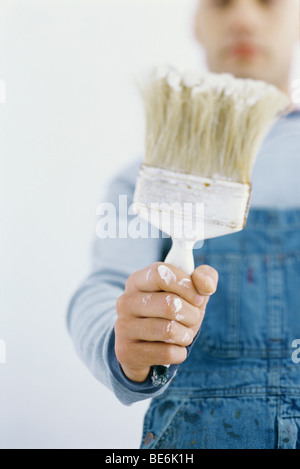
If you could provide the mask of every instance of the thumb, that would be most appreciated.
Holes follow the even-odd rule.
[[[201,265],[196,268],[192,274],[192,280],[195,286],[199,293],[205,296],[209,296],[215,293],[217,287],[219,276],[217,271],[212,267],[208,265]]]

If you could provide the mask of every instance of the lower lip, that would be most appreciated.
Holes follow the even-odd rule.
[[[247,58],[252,58],[257,56],[259,52],[259,50],[255,48],[245,47],[236,47],[231,50],[231,54],[238,57]]]

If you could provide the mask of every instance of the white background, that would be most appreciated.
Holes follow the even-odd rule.
[[[143,149],[143,114],[133,79],[145,66],[167,62],[181,67],[200,65],[202,55],[191,34],[191,18],[196,0],[0,0],[0,77],[6,83],[6,103],[0,105],[0,338],[6,342],[6,364],[0,364],[0,448],[139,448],[144,413],[149,403],[145,401],[126,408],[91,375],[76,355],[65,327],[65,314],[69,297],[88,271],[90,242],[96,226],[96,209],[104,187],[116,170],[128,164],[135,155]]]
[[[149,403],[145,401],[126,408],[91,375],[76,355],[65,327],[66,308],[71,294],[88,272],[90,243],[96,226],[96,206],[115,171],[130,163],[132,158],[143,149],[143,112],[134,84],[134,77],[147,66],[167,62],[180,67],[193,67],[203,63],[203,54],[192,38],[191,21],[196,0],[0,0],[0,77],[6,83],[6,104],[0,104],[0,338],[6,342],[6,364],[0,364],[0,448],[139,448],[144,413]]]

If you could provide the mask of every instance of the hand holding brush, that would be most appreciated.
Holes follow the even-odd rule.
[[[134,273],[128,278],[124,292],[117,301],[117,312],[118,318],[115,325],[115,349],[118,360],[126,376],[133,381],[142,382],[146,379],[153,365],[180,364],[186,359],[187,353],[186,347],[192,343],[202,323],[209,298],[217,289],[218,274],[211,266],[199,266],[190,276],[180,269],[164,263],[156,262],[145,268]]]

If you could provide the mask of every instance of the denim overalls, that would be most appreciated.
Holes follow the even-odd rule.
[[[300,448],[300,365],[292,358],[294,341],[300,338],[300,210],[273,210],[251,209],[246,226],[242,232],[206,241],[201,249],[194,249],[195,265],[209,264],[219,272],[218,290],[210,299],[198,338],[195,342],[187,359],[179,368],[175,377],[165,392],[152,400],[145,417],[141,448],[212,449],[273,449],[280,448],[285,449]]]

